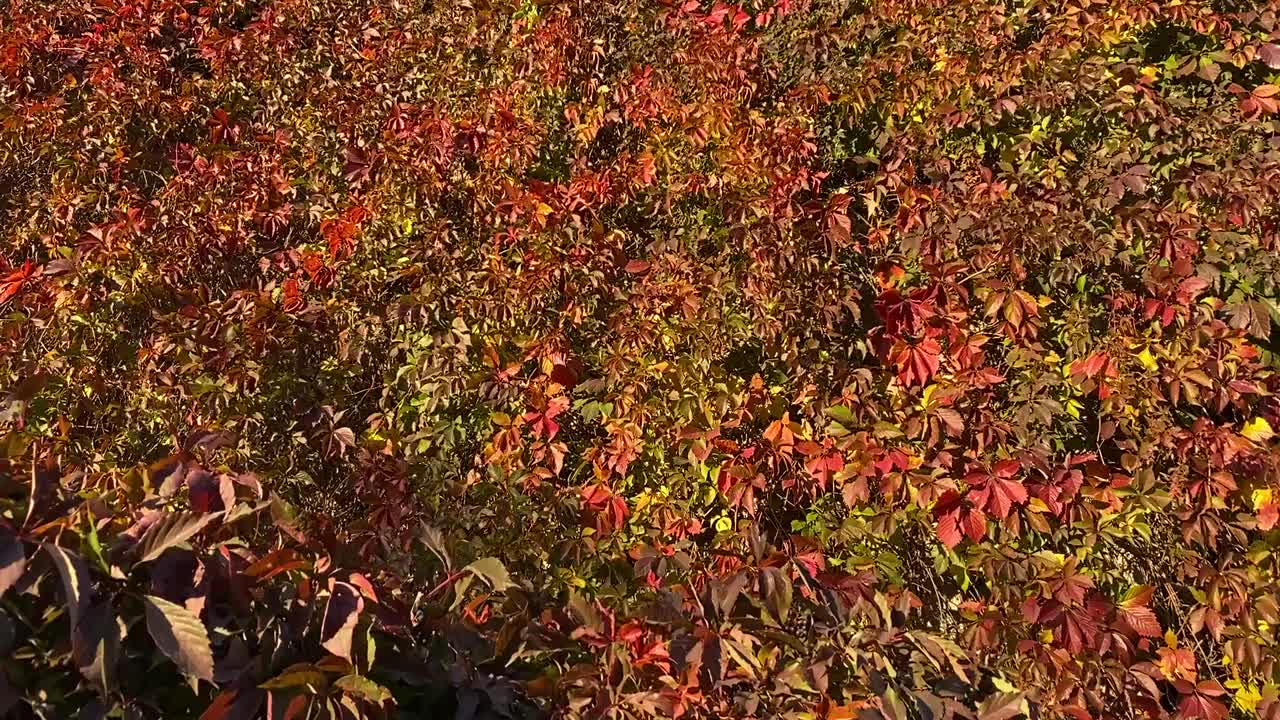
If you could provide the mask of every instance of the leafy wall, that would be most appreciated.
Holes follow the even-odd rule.
[[[1280,27],[1276,0],[785,0],[734,4],[645,0],[9,0],[0,17],[0,388],[0,713],[20,718],[795,718],[1280,718],[1277,582],[1280,508],[1280,285]]]

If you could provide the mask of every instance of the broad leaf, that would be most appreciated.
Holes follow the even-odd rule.
[[[148,562],[158,557],[166,550],[190,539],[212,522],[221,516],[221,513],[197,513],[181,512],[167,514],[155,521],[147,530],[138,544],[139,562]]]
[[[334,687],[343,690],[346,694],[354,695],[364,700],[379,705],[386,703],[392,697],[390,692],[385,688],[371,680],[363,676],[352,674],[340,678],[333,683]]]
[[[766,608],[775,620],[779,623],[785,623],[792,603],[793,589],[792,582],[783,569],[774,567],[767,567],[760,570],[759,590]]]
[[[326,607],[322,624],[322,646],[331,653],[348,660],[352,660],[352,645],[353,633],[364,605],[364,600],[356,588],[348,583],[339,581],[331,581],[330,596]]]
[[[94,684],[104,696],[112,690],[116,683],[116,668],[120,654],[120,627],[109,603],[104,601],[86,608],[72,631],[72,647],[73,655],[84,677]]]
[[[211,682],[213,678],[214,664],[207,630],[198,617],[185,607],[155,596],[145,596],[144,601],[147,629],[160,650],[175,663],[185,675]]]
[[[61,579],[72,628],[76,627],[92,600],[92,591],[87,567],[83,559],[78,555],[53,544],[47,543],[41,546],[51,558]]]
[[[514,586],[505,567],[496,557],[485,557],[477,560],[469,564],[465,569],[485,580],[496,592],[502,592]]]

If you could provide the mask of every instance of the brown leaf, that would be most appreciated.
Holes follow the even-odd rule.
[[[104,696],[115,686],[116,667],[120,654],[120,626],[108,602],[103,601],[85,609],[72,632],[72,647],[73,655],[84,677],[94,684]]]

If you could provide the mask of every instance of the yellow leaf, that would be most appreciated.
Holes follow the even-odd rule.
[[[1255,713],[1258,704],[1262,699],[1261,695],[1256,686],[1251,684],[1241,687],[1234,695],[1235,704],[1247,713]]]
[[[1275,433],[1266,419],[1258,417],[1245,423],[1241,431],[1241,435],[1250,440],[1259,443],[1264,442],[1274,437]]]
[[[1255,489],[1252,494],[1252,503],[1254,511],[1258,511],[1263,507],[1271,503],[1272,499],[1272,491],[1269,489]]]
[[[1158,370],[1158,364],[1155,358],[1150,352],[1149,348],[1145,348],[1136,356],[1147,370],[1153,372]]]

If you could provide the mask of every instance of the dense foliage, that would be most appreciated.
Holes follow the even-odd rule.
[[[575,0],[2,0],[0,15],[0,389],[0,714],[21,718],[887,718],[1280,718],[1280,43],[1277,0]]]

